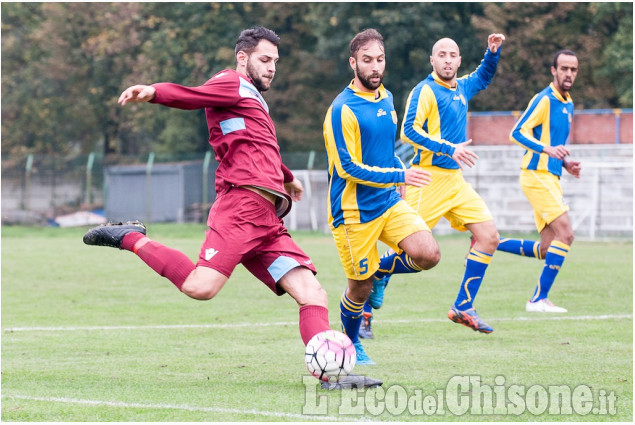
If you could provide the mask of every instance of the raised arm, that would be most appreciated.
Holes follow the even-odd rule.
[[[498,61],[500,60],[501,48],[506,36],[496,33],[489,35],[487,49],[483,59],[475,71],[468,75],[461,77],[461,80],[465,80],[465,91],[468,101],[479,92],[487,88],[496,73]]]
[[[505,40],[505,36],[503,34],[497,33],[493,33],[488,36],[488,46],[489,50],[493,53],[497,53],[498,50],[502,45]]]

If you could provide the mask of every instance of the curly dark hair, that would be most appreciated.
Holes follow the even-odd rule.
[[[253,28],[243,30],[239,36],[235,48],[235,53],[242,51],[249,55],[254,51],[260,40],[267,40],[277,46],[280,44],[280,37],[271,30],[261,26],[257,26]]]
[[[383,36],[376,30],[371,28],[363,31],[359,33],[351,40],[350,45],[350,53],[351,57],[355,57],[360,48],[370,41],[376,41],[380,43],[383,48],[384,42]]]

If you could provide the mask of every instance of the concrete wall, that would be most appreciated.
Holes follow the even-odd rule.
[[[571,216],[578,234],[591,239],[625,235],[632,238],[633,192],[632,109],[619,114],[578,111],[574,117],[571,151],[583,162],[582,176],[578,181],[565,173],[562,180],[565,195],[571,206]],[[145,165],[116,167],[104,171],[107,181],[105,191],[93,188],[94,205],[104,203],[110,219],[147,219],[147,211],[151,211],[152,221],[202,221],[207,215],[206,209],[202,204],[202,160],[192,165],[156,164],[151,184],[152,192],[148,198]],[[508,140],[509,133],[520,113],[499,112],[483,114],[470,114],[468,135],[476,141],[473,149],[481,156],[476,168],[466,170],[465,177],[479,191],[490,207],[502,232],[533,231],[533,219],[518,183],[518,170],[523,150]],[[42,168],[32,174],[27,190],[24,175],[24,166],[10,170],[3,161],[1,196],[3,223],[24,222],[40,223],[62,212],[67,213],[85,200],[85,183],[81,177],[85,170],[67,170],[53,175]],[[322,169],[309,172],[302,170],[296,171],[297,176],[305,181],[305,200],[295,205],[292,214],[284,220],[290,228],[328,230],[326,219],[326,171]],[[216,163],[210,164],[209,201],[213,201],[213,175]],[[434,232],[441,233],[453,232],[443,219]],[[622,143],[614,144],[617,133]]]
[[[565,198],[571,209],[569,213],[577,238],[592,240],[617,237],[632,239],[633,227],[633,145],[571,146],[572,158],[582,162],[582,171],[580,179],[576,179],[565,172],[561,180]],[[493,215],[500,233],[529,233],[535,231],[533,213],[519,186],[519,168],[523,150],[516,146],[477,146],[472,149],[479,155],[477,166],[464,172],[465,178],[485,200]],[[295,170],[296,176],[305,182],[306,195],[303,201],[295,204],[291,214],[284,221],[290,229],[308,229],[319,230],[329,233],[327,218],[327,172],[323,170]],[[434,234],[447,234],[455,232],[443,218],[434,230]]]

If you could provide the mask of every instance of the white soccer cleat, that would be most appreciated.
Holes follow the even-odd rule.
[[[527,301],[526,306],[526,311],[529,312],[552,313],[566,313],[567,309],[554,305],[549,299],[545,298],[539,300],[535,302]]]

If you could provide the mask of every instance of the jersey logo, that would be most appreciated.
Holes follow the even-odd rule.
[[[379,117],[387,115],[387,112],[383,109],[380,108],[377,113],[377,117]]]
[[[564,114],[568,114],[568,112],[566,108],[567,107],[563,107],[562,113],[563,111]]]
[[[463,95],[462,94],[458,95],[455,94],[453,98],[453,100],[459,100],[461,101],[463,105],[465,105],[467,104],[465,99]]]
[[[210,248],[205,250],[205,260],[208,261],[220,251]]]

